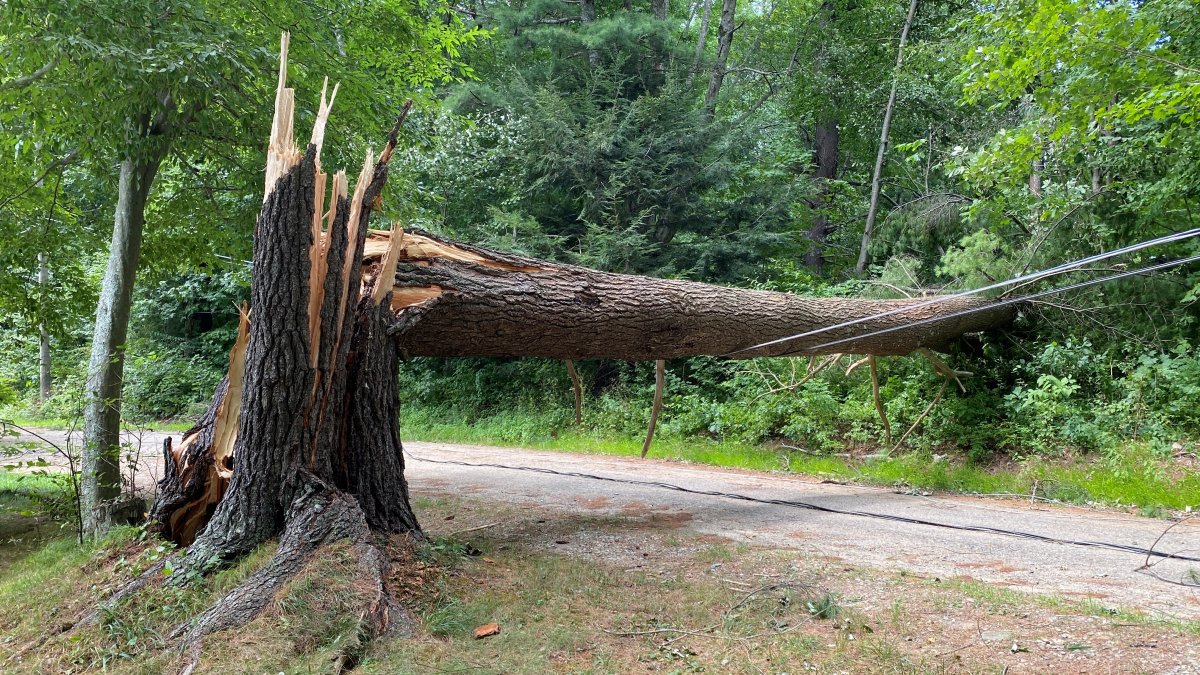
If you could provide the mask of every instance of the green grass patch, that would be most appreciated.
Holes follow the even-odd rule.
[[[82,434],[82,420],[53,417],[8,416],[0,415],[7,420],[24,427],[57,430],[77,429]],[[194,421],[179,421],[168,420],[164,421],[152,421],[130,427],[132,429],[142,429],[150,431],[163,431],[180,432],[187,431],[194,425]]]
[[[649,454],[654,458],[724,467],[794,473],[859,483],[925,491],[1033,497],[1075,504],[1099,504],[1109,506],[1137,506],[1144,515],[1166,515],[1162,510],[1178,511],[1200,507],[1200,475],[1189,471],[1172,477],[1169,463],[1155,457],[1146,444],[1130,444],[1120,456],[1050,459],[1038,457],[989,465],[923,451],[898,453],[890,457],[864,458],[808,454],[769,446],[703,438],[666,437],[656,438]],[[619,456],[640,456],[643,439],[607,435],[586,430],[547,431],[545,424],[513,414],[483,418],[471,424],[443,420],[420,411],[405,411],[400,419],[404,439],[488,445]]]

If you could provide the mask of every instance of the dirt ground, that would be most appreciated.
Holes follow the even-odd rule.
[[[435,490],[435,499],[422,499],[420,514],[431,534],[462,537],[485,551],[564,556],[604,567],[616,577],[638,575],[662,586],[716,587],[741,597],[769,588],[771,598],[780,597],[776,587],[799,589],[801,598],[831,598],[839,612],[833,619],[816,616],[811,606],[783,615],[774,629],[752,635],[712,627],[722,623],[721,602],[713,601],[711,622],[669,626],[674,630],[646,635],[616,636],[612,632],[646,630],[659,625],[624,626],[611,613],[583,614],[597,623],[582,621],[579,629],[593,636],[593,649],[604,645],[621,655],[617,660],[642,673],[668,669],[692,659],[695,665],[747,672],[1164,673],[1200,673],[1200,625],[1121,611],[1079,595],[1033,595],[982,582],[968,568],[953,576],[931,576],[863,567],[836,555],[817,555],[797,549],[754,546],[692,529],[688,516],[643,505],[626,505],[618,515],[567,514],[554,511],[539,512],[465,499],[454,490]],[[494,579],[480,584],[503,586],[502,578],[483,561],[467,577]],[[563,664],[566,672],[583,665],[586,654]],[[625,600],[632,613],[641,600],[636,594]],[[598,501],[584,501],[585,508],[602,506]],[[685,648],[685,658],[670,653]]]

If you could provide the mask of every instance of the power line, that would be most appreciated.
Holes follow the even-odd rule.
[[[405,449],[405,453],[410,459],[428,463],[479,468],[494,468],[657,488],[689,494],[724,498],[748,502],[788,507],[838,515],[867,518],[954,530],[1006,536],[1047,543],[1112,550],[1126,553],[1191,562],[1200,562],[1200,558],[1174,554],[1138,546],[1099,541],[1065,539],[1034,533],[981,525],[962,525],[876,512],[835,508],[804,501],[764,498],[737,493],[689,488],[670,483],[613,477],[577,472],[560,471],[546,468],[508,465],[491,463],[474,463],[452,460],[436,460],[416,456]]]
[[[1064,263],[1048,269],[1016,277],[979,288],[943,296],[881,312],[873,315],[818,328],[805,332],[772,340],[726,353],[721,356],[727,357],[770,346],[861,324],[870,321],[957,299],[979,294],[1019,283],[1029,283],[1081,267],[1085,265],[1156,246],[1184,240],[1200,235],[1200,227],[1137,243],[1107,252]]]
[[[1038,298],[1079,289],[1131,276],[1153,273],[1194,262],[1200,261],[1200,254],[1186,258],[1170,261],[1129,271],[1122,272],[1032,294],[995,302],[984,306],[970,308],[947,314],[914,321],[897,326],[890,327],[859,335],[839,339],[804,348],[802,351],[814,351],[837,345],[861,340],[913,327],[946,320],[983,311],[989,311],[999,307],[1028,302]]]

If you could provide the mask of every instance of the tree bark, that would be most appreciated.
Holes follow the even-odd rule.
[[[924,347],[941,349],[964,334],[1005,324],[1012,317],[1012,306],[991,309],[988,299],[959,298],[881,317],[875,315],[924,303],[925,299],[885,300],[804,297],[783,293],[716,286],[702,283],[614,274],[495,252],[416,231],[406,233],[396,272],[392,306],[397,315],[392,331],[407,356],[526,356],[565,359],[607,358],[634,361],[704,355],[744,357],[845,353],[903,355]],[[734,354],[739,349],[859,318],[868,319],[862,323],[775,345]],[[391,244],[389,234],[372,232],[365,254],[370,260]],[[911,322],[946,317],[914,327]],[[949,316],[965,310],[984,310],[958,316]],[[847,337],[849,342],[825,345]]]
[[[723,0],[721,14],[718,27],[718,36],[717,51],[704,102],[704,120],[709,123],[714,117],[716,103],[727,69],[727,63],[735,28],[734,22],[735,18],[736,0]]]
[[[891,84],[890,92],[883,119],[879,144],[872,177],[870,201],[855,272],[860,274],[864,271],[867,263],[870,244],[878,211],[884,161],[889,144],[889,133],[896,100],[899,72],[903,64],[905,47],[920,0],[911,0],[907,16],[901,32],[897,55],[896,65]]]
[[[815,211],[809,232],[810,248],[805,255],[805,264],[819,275],[822,271],[825,263],[824,247],[831,228],[830,220],[827,210],[829,206],[829,181],[837,178],[840,134],[836,116],[825,117],[813,130],[814,157],[815,165],[812,177],[816,184],[816,193],[809,201],[809,206]]]
[[[597,18],[595,4],[595,0],[580,0],[581,14],[581,21],[584,25],[585,29],[591,24],[595,22]],[[587,55],[589,65],[594,68],[600,65],[600,55],[597,49],[592,48],[588,48]]]
[[[687,87],[690,88],[696,77],[699,71],[701,62],[704,54],[714,0],[703,0],[703,8],[700,26],[699,26],[697,39],[693,62],[689,71],[687,82]]]
[[[43,319],[39,324],[39,402],[44,403],[51,397],[53,384],[52,379],[50,340],[49,332]],[[46,253],[42,251],[39,255],[39,287],[43,296],[42,301],[42,312],[49,307],[45,296],[49,281],[48,259]]]
[[[84,532],[91,537],[101,533],[110,525],[109,505],[120,495],[119,439],[121,391],[123,383],[124,352],[137,267],[139,260],[147,197],[165,151],[165,147],[155,147],[139,156],[128,157],[121,162],[118,195],[110,253],[100,292],[85,395],[84,424],[84,447],[82,460],[81,499]]]

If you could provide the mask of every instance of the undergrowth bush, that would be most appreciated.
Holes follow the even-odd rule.
[[[1048,344],[1035,351],[1002,352],[996,345],[985,345],[985,354],[948,356],[951,366],[975,373],[963,379],[964,393],[953,382],[904,445],[915,450],[964,453],[970,460],[984,460],[994,455],[1059,457],[1084,451],[1118,455],[1129,441],[1145,441],[1160,449],[1198,432],[1194,410],[1200,409],[1200,361],[1185,343],[1168,353],[1125,358],[1106,354],[1084,340]],[[728,362],[696,357],[669,363],[658,435],[664,438],[700,437],[749,443],[773,442],[815,453],[884,445],[884,430],[872,398],[869,371],[865,364],[846,376],[847,359],[796,388],[785,388],[803,376],[808,360],[764,359],[753,362]],[[487,428],[479,436],[517,443],[548,439],[574,425],[570,382],[561,362],[541,360],[413,360],[402,370],[401,381],[406,423],[418,427],[472,424]],[[644,436],[653,396],[653,368],[649,365],[589,361],[577,364],[586,392],[582,432],[633,438]],[[880,358],[880,387],[894,442],[922,415],[945,381],[923,358]]]

